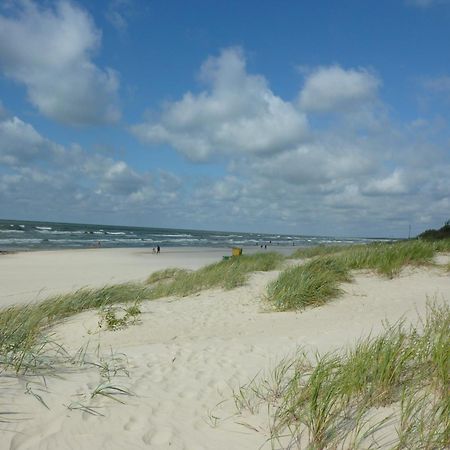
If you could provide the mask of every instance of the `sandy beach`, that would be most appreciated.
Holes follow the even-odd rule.
[[[194,270],[200,267],[220,260],[222,256],[230,254],[230,248],[185,248],[177,247],[164,249],[159,255],[153,254],[152,249],[128,248],[39,251],[8,253],[0,255],[0,306],[25,303],[41,300],[53,295],[72,292],[83,287],[95,287],[132,281],[142,281],[154,271],[170,267],[176,267]],[[255,251],[255,249],[245,249],[246,253]]]
[[[345,295],[323,306],[299,312],[273,312],[268,309],[265,300],[267,284],[278,276],[279,271],[254,273],[246,285],[230,291],[214,289],[180,299],[171,297],[142,303],[140,322],[115,332],[99,328],[99,311],[88,311],[68,319],[51,329],[53,338],[71,354],[84,346],[89,357],[109,364],[111,384],[123,387],[132,394],[120,397],[123,404],[101,395],[93,397],[92,393],[102,380],[97,367],[69,370],[57,377],[49,376],[44,380],[31,377],[1,378],[2,408],[18,412],[14,419],[1,428],[1,449],[192,449],[270,449],[267,413],[237,415],[231,392],[272,367],[285,356],[292,355],[301,347],[308,353],[326,352],[352,344],[360,337],[380,333],[386,320],[393,323],[401,318],[413,323],[425,312],[427,301],[450,302],[450,276],[441,267],[405,268],[398,277],[391,280],[366,272],[354,273],[354,282],[342,284]],[[129,249],[18,253],[0,256],[0,303],[4,305],[42,299],[53,293],[67,292],[76,288],[143,279],[155,270],[167,267],[197,268],[220,259],[230,250],[214,249],[173,249],[156,256],[147,251]],[[441,255],[435,260],[440,264],[449,264],[449,256]]]

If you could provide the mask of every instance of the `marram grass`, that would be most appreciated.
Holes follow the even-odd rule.
[[[350,247],[347,245],[325,245],[321,245],[313,246],[312,247],[300,248],[292,253],[291,258],[310,258],[318,256],[330,255],[344,251]]]
[[[433,257],[438,252],[450,251],[450,240],[444,240],[436,242],[417,240],[411,240],[392,243],[376,243],[367,245],[320,247],[297,251],[293,256],[302,257],[314,257],[303,265],[287,269],[280,274],[277,280],[271,283],[268,288],[268,299],[279,310],[301,309],[307,306],[314,306],[321,305],[341,294],[340,283],[346,281],[351,281],[351,270],[370,270],[388,278],[392,278],[399,275],[400,271],[407,266],[420,266],[433,264]]]
[[[283,260],[283,258],[280,254],[273,252],[259,253],[252,255],[244,255],[226,260],[206,266],[196,271],[191,272],[187,271],[179,270],[172,276],[168,276],[164,271],[153,274],[149,278],[147,282],[152,283],[155,278],[165,282],[154,283],[149,287],[150,291],[149,298],[153,299],[173,295],[182,297],[196,293],[202,290],[217,287],[227,289],[231,289],[243,285],[247,280],[249,274],[258,271],[268,271],[277,269]]]
[[[427,316],[419,327],[407,327],[401,322],[389,327],[379,336],[362,339],[351,349],[309,358],[303,354],[292,359],[284,359],[270,374],[257,377],[234,393],[235,404],[240,412],[247,410],[251,413],[257,413],[261,408],[269,410],[271,417],[270,438],[275,448],[335,449],[377,448],[408,449],[442,449],[450,447],[450,305],[428,305]]]
[[[283,271],[275,281],[269,284],[268,289],[268,297],[277,309],[282,310],[300,309],[312,305],[316,306],[323,304],[332,298],[334,298],[341,294],[339,283],[345,281],[350,281],[349,271],[336,260],[328,257],[323,257],[310,261],[304,265],[292,267]]]

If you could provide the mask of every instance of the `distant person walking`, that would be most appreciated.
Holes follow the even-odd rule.
[[[158,244],[157,249],[157,254],[161,253],[160,252],[160,247]]]

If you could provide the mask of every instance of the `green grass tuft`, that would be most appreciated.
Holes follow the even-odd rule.
[[[175,268],[168,268],[163,270],[157,271],[151,274],[146,280],[146,284],[151,284],[156,283],[162,281],[170,281],[177,277],[188,273],[188,271],[183,269]]]
[[[328,257],[312,260],[305,265],[292,267],[282,272],[278,278],[268,286],[268,297],[278,310],[284,310],[299,309],[309,306],[315,306],[323,304],[332,298],[334,298],[341,294],[339,283],[345,281],[350,281],[350,277],[349,272],[344,265],[340,264],[334,259]]]
[[[339,262],[346,265],[350,270],[363,269],[373,270],[382,275],[392,278],[398,275],[401,269],[407,265],[411,265],[415,266],[431,264],[433,257],[437,250],[435,244],[422,241],[414,240],[391,243],[377,243],[364,246],[360,246],[350,247],[345,251],[336,256]]]
[[[321,245],[297,249],[291,256],[291,258],[310,258],[314,257],[319,256],[329,255],[341,252],[347,249],[349,246],[339,245]]]
[[[152,285],[150,289],[149,298],[154,299],[167,296],[177,296],[182,297],[196,293],[206,289],[218,287],[218,288],[231,289],[243,285],[247,280],[249,274],[258,271],[268,271],[277,269],[281,264],[284,258],[280,254],[273,252],[267,253],[258,253],[251,255],[243,255],[238,257],[234,257],[204,267],[194,272],[182,271],[178,271],[172,279],[163,278],[161,282]]]
[[[445,240],[434,242],[415,240],[390,243],[376,243],[367,245],[320,247],[298,251],[297,256],[315,257],[303,265],[287,269],[281,273],[277,280],[270,284],[268,288],[268,298],[279,310],[301,309],[307,306],[315,306],[323,304],[341,294],[339,283],[346,281],[351,281],[350,271],[355,270],[371,270],[388,278],[392,278],[398,275],[405,266],[433,265],[433,258],[436,253],[446,251],[450,246],[449,242]]]
[[[9,307],[0,311],[0,368],[13,368],[17,371],[26,370],[33,368],[29,365],[37,361],[36,355],[41,353],[50,346],[50,342],[47,338],[43,337],[48,328],[60,320],[79,313],[89,309],[103,309],[115,304],[132,302],[135,304],[147,296],[148,290],[145,286],[134,284],[124,284],[96,289],[82,289],[74,293],[54,297],[40,303]]]
[[[303,355],[290,360],[284,360],[274,371],[275,376],[265,378],[262,382],[256,378],[233,394],[240,413],[243,409],[255,413],[263,406],[267,406],[272,413],[271,438],[274,443],[283,442],[283,448],[309,448],[313,449],[336,448],[410,448],[437,449],[450,448],[450,401],[449,397],[450,357],[450,305],[429,305],[426,318],[421,326],[406,328],[402,322],[388,328],[378,337],[361,340],[353,349],[319,356],[313,361]],[[384,427],[393,424],[388,443]],[[377,412],[383,412],[382,406],[390,406],[388,411],[377,418]],[[278,393],[277,397],[272,396],[274,391]],[[266,380],[273,380],[272,386]]]

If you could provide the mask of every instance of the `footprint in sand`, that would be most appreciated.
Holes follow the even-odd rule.
[[[145,420],[143,417],[137,416],[131,416],[128,421],[123,427],[125,431],[129,431],[134,432],[140,429],[143,429],[145,425]]]
[[[166,429],[161,429],[155,432],[154,431],[150,431],[144,434],[142,437],[143,442],[147,445],[152,447],[156,446],[169,445],[172,438],[172,430],[168,428],[164,428]]]

